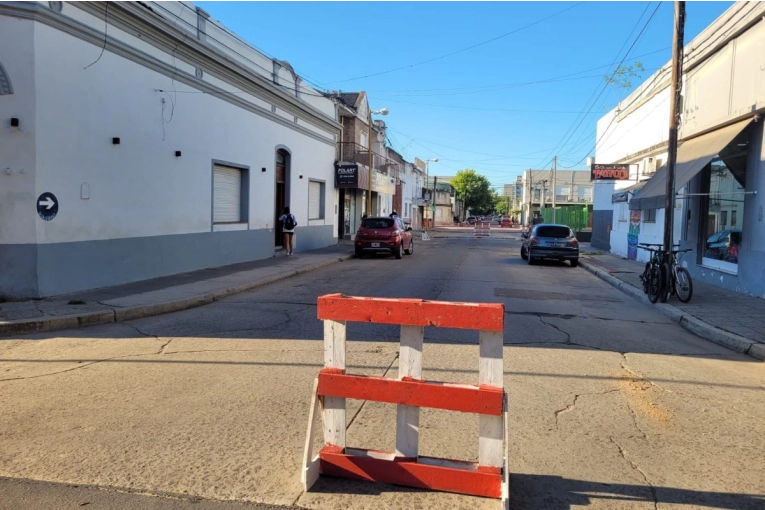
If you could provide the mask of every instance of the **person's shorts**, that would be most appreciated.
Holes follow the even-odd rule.
[[[293,232],[283,232],[284,235],[288,235],[291,236],[295,233]]]

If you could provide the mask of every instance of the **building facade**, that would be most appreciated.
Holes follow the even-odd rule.
[[[0,118],[7,128],[0,131],[0,153],[4,170],[0,175],[0,295],[23,298],[49,296],[270,257],[277,253],[282,243],[278,217],[287,205],[297,217],[296,252],[336,244],[338,237],[334,161],[341,128],[333,102],[303,82],[288,63],[267,57],[189,2],[28,2],[1,3],[0,13]]]
[[[401,163],[388,157],[389,148],[385,144],[385,123],[380,120],[373,121],[371,127],[369,120],[369,108],[366,91],[345,93],[341,92],[330,92],[325,95],[337,104],[337,114],[342,126],[342,138],[337,144],[335,167],[336,171],[335,185],[338,190],[340,209],[338,232],[340,238],[353,239],[358,228],[362,217],[370,209],[371,216],[390,215],[394,209],[394,198],[401,183],[398,179]],[[370,178],[371,180],[371,206],[367,208],[367,197],[370,193]],[[403,159],[396,153],[402,164]]]
[[[682,102],[672,215],[673,242],[692,251],[683,257],[682,263],[695,279],[747,294],[765,297],[765,221],[763,217],[765,198],[759,192],[765,184],[765,159],[762,116],[765,111],[765,4],[737,2],[684,47]],[[596,200],[602,219],[607,220],[610,250],[616,254],[640,261],[648,259],[646,253],[636,247],[638,243],[662,243],[665,222],[667,138],[668,134],[670,62],[598,122],[596,163],[630,163],[633,169],[629,181],[603,182],[596,189]]]

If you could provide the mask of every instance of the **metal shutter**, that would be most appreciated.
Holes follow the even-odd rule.
[[[213,215],[213,223],[235,223],[241,221],[241,190],[242,174],[241,170],[215,165],[214,170]]]
[[[321,202],[321,183],[312,181],[309,181],[309,194],[308,215],[309,219],[321,219],[321,212],[320,208]]]

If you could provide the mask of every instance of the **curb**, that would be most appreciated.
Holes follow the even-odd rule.
[[[301,268],[282,272],[254,281],[217,290],[213,292],[181,299],[159,303],[121,308],[115,308],[111,310],[34,319],[23,319],[0,324],[0,337],[15,335],[71,329],[82,327],[121,322],[185,310],[205,305],[229,296],[247,291],[340,262],[349,260],[354,257],[351,253]]]
[[[607,272],[594,266],[580,258],[579,265],[589,272],[642,303],[650,305],[677,324],[697,336],[737,352],[751,357],[761,361],[765,361],[765,344],[760,344],[739,335],[734,334],[713,326],[693,316],[687,314],[674,306],[663,303],[652,304],[643,291],[613,276]]]

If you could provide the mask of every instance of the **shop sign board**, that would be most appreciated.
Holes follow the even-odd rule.
[[[629,164],[593,164],[591,167],[591,181],[600,180],[629,180],[630,173]]]

